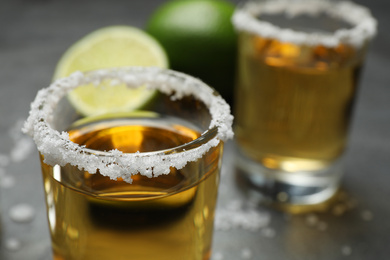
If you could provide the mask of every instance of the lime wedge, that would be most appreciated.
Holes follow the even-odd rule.
[[[54,79],[65,77],[76,71],[87,71],[105,68],[110,68],[128,66],[150,66],[164,68],[168,68],[168,60],[165,51],[157,41],[142,30],[129,26],[111,26],[99,29],[85,36],[70,47],[64,54],[59,61],[54,74]],[[122,111],[131,111],[141,108],[153,98],[156,92],[142,88],[136,89],[130,89],[123,85],[96,88],[91,85],[80,87],[69,93],[68,98],[77,111],[86,116]]]

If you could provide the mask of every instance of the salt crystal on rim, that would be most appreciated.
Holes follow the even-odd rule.
[[[230,113],[230,106],[219,96],[215,95],[213,90],[200,80],[178,72],[156,68],[131,67],[130,68],[103,69],[85,73],[77,72],[68,77],[57,80],[47,88],[40,90],[31,106],[30,114],[24,125],[22,131],[33,137],[39,151],[44,157],[44,162],[53,166],[57,164],[63,166],[70,164],[94,174],[99,169],[99,173],[112,179],[123,178],[126,182],[131,182],[131,176],[138,173],[151,177],[170,173],[170,166],[179,169],[183,168],[188,162],[195,161],[200,158],[213,147],[217,146],[221,141],[225,141],[233,137],[232,125],[233,117]],[[92,153],[90,149],[81,146],[69,140],[68,132],[60,132],[50,127],[54,109],[60,100],[71,90],[78,86],[92,83],[96,85],[105,80],[111,79],[125,84],[132,89],[141,86],[145,86],[150,89],[157,89],[161,92],[170,95],[174,99],[180,99],[185,96],[192,95],[204,103],[209,109],[211,120],[209,127],[210,133],[213,129],[217,129],[216,135],[202,145],[191,148],[184,145],[174,148],[169,151],[162,151],[142,153],[123,153],[117,150]],[[202,136],[210,135],[207,130]]]
[[[327,0],[297,0],[293,1],[287,0],[267,0],[269,1],[257,2],[250,1],[237,10],[232,17],[232,21],[236,29],[260,35],[266,38],[273,38],[285,42],[289,42],[297,44],[318,45],[322,45],[332,47],[339,45],[341,42],[348,43],[357,47],[362,46],[365,42],[376,34],[377,20],[371,16],[369,9],[354,3],[347,1],[336,2]],[[342,20],[352,25],[351,29],[340,29],[335,31],[332,35],[323,33],[307,33],[279,27],[268,22],[259,20],[256,17],[262,14],[279,14],[283,13],[290,18],[298,15],[305,14],[313,16],[318,15],[322,11],[331,17]]]

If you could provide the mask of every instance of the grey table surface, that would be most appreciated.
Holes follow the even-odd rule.
[[[346,156],[345,175],[343,179],[343,197],[326,212],[295,215],[254,204],[245,189],[239,188],[233,168],[234,148],[232,141],[226,145],[220,190],[218,212],[227,212],[241,207],[241,214],[248,219],[253,210],[261,223],[251,231],[237,220],[231,220],[229,231],[217,225],[214,237],[213,251],[215,260],[260,259],[284,260],[288,259],[301,260],[376,259],[381,260],[390,259],[390,69],[390,36],[388,32],[390,5],[388,0],[359,0],[358,2],[371,8],[379,23],[379,33],[371,46],[363,74],[350,137],[350,144]],[[1,223],[0,234],[0,260],[46,260],[51,259],[50,239],[47,226],[42,182],[37,152],[31,140],[21,134],[19,129],[28,114],[30,104],[39,89],[48,86],[56,64],[61,55],[70,45],[90,31],[107,25],[128,24],[142,28],[153,9],[164,1],[154,0],[126,0],[118,1],[88,0],[84,1],[16,0],[1,0],[0,7],[0,174],[2,178],[0,192]],[[27,210],[19,221],[12,214],[18,209],[31,209],[29,218]]]

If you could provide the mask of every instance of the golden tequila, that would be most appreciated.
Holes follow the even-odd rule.
[[[240,36],[240,52],[238,65],[240,76],[238,82],[236,105],[236,139],[244,155],[260,163],[267,168],[287,172],[312,171],[320,170],[332,163],[341,155],[345,147],[348,129],[357,86],[357,82],[362,64],[361,52],[349,45],[342,44],[332,47],[299,45],[281,42],[276,39],[268,39],[242,32]]]
[[[129,184],[119,179],[113,180],[98,173],[91,174],[68,164],[64,167],[50,166],[42,162],[42,168],[46,197],[49,223],[55,260],[97,260],[101,259],[174,260],[204,260],[210,258],[214,213],[216,200],[222,143],[208,152],[203,159],[195,162],[189,162],[187,166],[180,170],[172,168],[170,174],[151,178],[140,175],[132,175],[133,183]],[[69,136],[72,141],[93,150],[106,151],[117,149],[125,153],[148,152],[173,148],[198,138],[200,133],[189,126],[168,118],[126,118],[106,119],[81,125],[69,130]]]
[[[238,147],[237,168],[244,178],[260,192],[262,196],[279,206],[291,206],[312,205],[324,202],[334,195],[339,187],[342,174],[342,159],[346,144],[353,106],[357,90],[358,79],[364,62],[365,51],[370,40],[376,33],[376,21],[367,8],[347,1],[333,2],[318,0],[292,0],[266,1],[249,1],[238,8],[232,19],[236,29],[239,33],[238,68],[238,78],[236,91],[235,128]]]

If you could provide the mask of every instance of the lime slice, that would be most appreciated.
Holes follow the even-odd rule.
[[[128,66],[151,66],[163,68],[168,68],[168,60],[164,50],[156,40],[140,29],[128,26],[111,26],[99,29],[85,36],[69,48],[61,58],[56,68],[54,75],[54,79],[65,77],[76,71],[87,71],[105,68],[110,68]],[[68,95],[70,101],[77,111],[86,116],[123,111],[131,111],[141,108],[153,98],[156,92],[142,88],[136,89],[130,89],[123,85],[96,88],[91,85],[77,88]],[[112,87],[115,88],[113,92]]]

